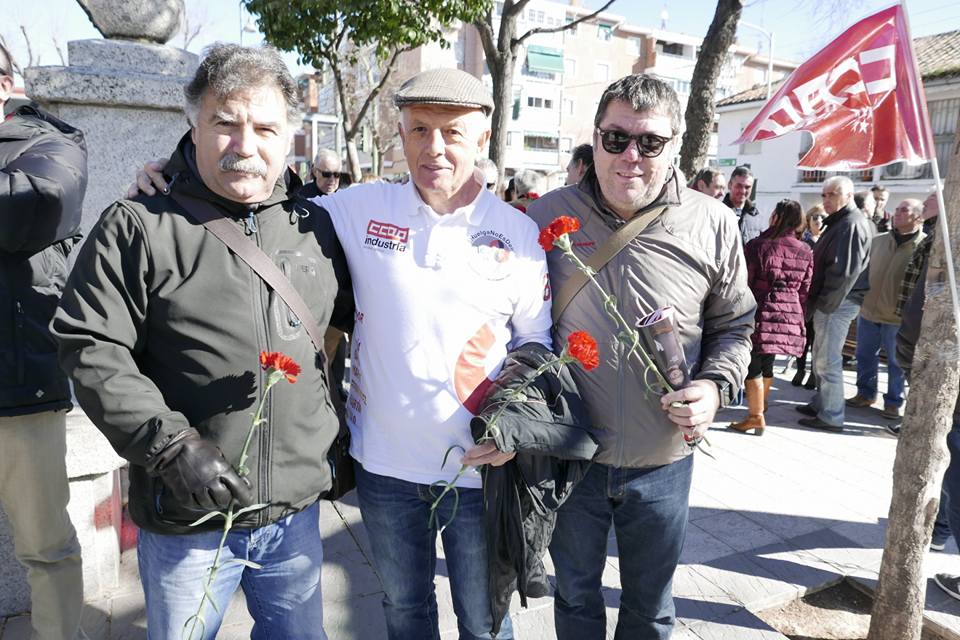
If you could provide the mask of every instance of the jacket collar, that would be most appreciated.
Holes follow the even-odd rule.
[[[33,105],[24,105],[10,113],[5,120],[0,120],[0,137],[9,140],[25,140],[38,135],[38,130],[45,130],[59,133],[70,139],[85,150],[84,136],[81,131]]]
[[[182,137],[164,170],[165,174],[171,176],[171,189],[215,204],[230,215],[237,217],[243,217],[271,207],[279,203],[293,199],[302,185],[300,179],[288,167],[279,177],[270,196],[263,201],[253,204],[240,203],[229,200],[215,193],[204,184],[197,169],[195,148],[189,132]]]
[[[744,214],[753,215],[758,215],[758,212],[748,197],[741,208],[741,212]],[[722,203],[732,210],[736,211],[736,207],[732,203],[729,192],[724,195]]]
[[[591,165],[577,187],[588,198],[593,208],[607,226],[613,229],[617,229],[628,222],[612,211],[607,204],[603,196],[596,174],[595,167]],[[679,173],[675,167],[671,167],[669,176],[660,193],[654,201],[635,212],[633,217],[655,207],[680,204],[681,200],[680,194],[682,186],[678,178]]]
[[[851,203],[838,210],[824,219],[824,226],[827,227],[841,220],[854,212],[859,213],[859,210]]]

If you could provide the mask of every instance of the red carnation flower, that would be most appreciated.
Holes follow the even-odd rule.
[[[568,351],[571,356],[580,362],[584,369],[588,371],[599,367],[599,355],[596,341],[587,331],[576,331],[568,336]]]
[[[260,354],[260,362],[263,370],[267,370],[272,369],[283,373],[288,382],[295,383],[297,378],[301,371],[301,367],[290,357],[280,352],[270,352],[262,351]]]
[[[572,233],[578,231],[581,225],[579,219],[569,216],[559,216],[550,223],[549,228],[554,236],[558,237],[562,235]]]
[[[553,249],[553,244],[556,237],[551,231],[550,227],[545,227],[540,232],[538,240],[539,243],[546,253]]]

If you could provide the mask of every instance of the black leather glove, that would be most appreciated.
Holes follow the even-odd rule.
[[[148,470],[157,475],[171,492],[178,503],[189,509],[208,511],[227,509],[234,500],[241,507],[253,504],[253,493],[250,484],[238,475],[217,446],[205,439],[194,429],[190,428],[178,434],[154,457]]]

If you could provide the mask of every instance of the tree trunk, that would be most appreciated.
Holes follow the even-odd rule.
[[[692,75],[690,94],[685,114],[686,130],[683,136],[680,154],[680,169],[688,179],[693,176],[704,166],[709,148],[710,137],[713,127],[717,81],[731,46],[734,42],[742,8],[742,0],[718,0],[714,17],[704,41]]]
[[[362,173],[360,165],[359,156],[355,139],[356,135],[356,131],[345,131],[345,144],[347,152],[348,168],[353,183],[356,184],[360,182],[362,178]]]
[[[505,50],[502,54],[502,63],[503,69],[495,69],[491,65],[491,75],[493,79],[493,92],[494,110],[492,116],[492,132],[491,132],[489,157],[496,164],[498,172],[498,184],[503,184],[505,172],[506,144],[507,131],[509,123],[512,118],[513,102],[512,79],[515,59],[513,53]]]
[[[933,525],[938,509],[942,477],[949,455],[946,449],[946,436],[950,429],[960,374],[950,288],[946,281],[942,229],[938,228],[938,234],[929,263],[922,327],[913,362],[911,383],[901,437],[898,441],[893,473],[893,489],[884,550],[868,639],[873,640],[920,640],[926,586],[923,573],[923,559],[931,539]],[[945,185],[945,210],[939,214],[947,217],[947,226],[952,230],[960,228],[960,131],[958,131]],[[952,231],[950,240],[955,256],[960,250],[960,236]]]

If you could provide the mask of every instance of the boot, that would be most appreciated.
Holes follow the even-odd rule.
[[[810,390],[814,390],[818,388],[819,382],[818,378],[812,369],[804,385],[804,388]]]
[[[745,390],[748,409],[748,415],[746,419],[740,422],[730,424],[727,428],[741,432],[746,433],[752,430],[755,435],[761,436],[765,427],[765,422],[763,414],[764,394],[764,380],[761,378],[749,379],[745,381]]]
[[[802,386],[804,381],[804,377],[806,373],[806,353],[804,355],[796,359],[796,367],[797,371],[791,382],[792,386]]]
[[[763,377],[763,413],[766,413],[769,407],[768,403],[768,399],[770,391],[774,378],[772,377]]]

